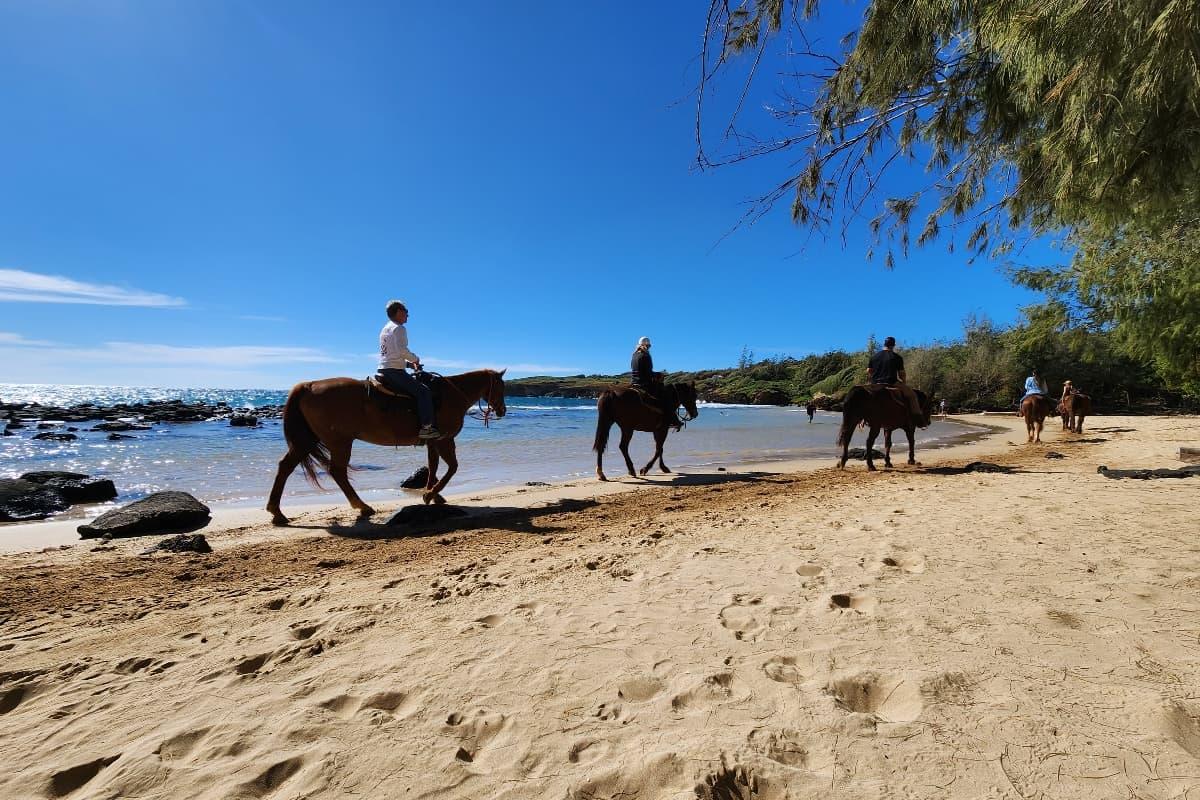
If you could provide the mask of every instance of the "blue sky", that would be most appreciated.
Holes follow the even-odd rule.
[[[411,3],[223,0],[68,2],[64,0],[10,0],[0,6],[0,153],[0,382],[54,382],[173,386],[282,387],[303,379],[371,372],[387,299],[407,301],[413,350],[440,371],[496,365],[520,374],[622,371],[638,336],[651,336],[658,368],[691,369],[731,365],[745,345],[760,355],[861,347],[871,333],[912,343],[954,337],[970,312],[1008,323],[1035,296],[1011,286],[993,264],[927,246],[889,272],[880,259],[867,262],[865,226],[851,227],[848,240],[812,238],[791,223],[786,206],[723,239],[752,198],[786,176],[787,159],[696,172],[692,99],[704,8],[694,3],[644,3],[635,13],[617,4],[464,2],[441,7]],[[853,4],[827,3],[826,31],[845,32],[858,12]],[[768,82],[753,97],[745,116],[753,124],[772,92]],[[1036,260],[1050,251],[1035,242],[1025,255]]]

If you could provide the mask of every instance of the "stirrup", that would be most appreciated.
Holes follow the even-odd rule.
[[[418,438],[424,440],[433,440],[442,438],[442,433],[437,428],[432,425],[425,426],[422,426],[418,433]]]

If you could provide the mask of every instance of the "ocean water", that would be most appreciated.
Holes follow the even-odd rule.
[[[233,428],[224,421],[155,424],[151,430],[130,432],[134,439],[108,442],[106,433],[87,431],[88,423],[78,423],[77,442],[34,441],[32,427],[0,439],[0,477],[14,477],[32,470],[68,470],[113,479],[123,503],[165,489],[188,491],[209,504],[260,505],[269,491],[279,459],[286,449],[279,420],[267,420],[259,429]],[[510,397],[506,416],[485,427],[479,419],[468,418],[458,440],[459,470],[446,493],[473,492],[531,481],[553,482],[594,476],[595,456],[591,451],[596,421],[595,400]],[[834,459],[840,414],[819,412],[811,424],[801,408],[701,404],[699,417],[667,440],[664,458],[673,471],[806,457]],[[0,401],[68,405],[88,400],[101,404],[178,398],[251,407],[282,403],[287,393],[279,390],[163,389],[0,385]],[[424,447],[379,447],[359,442],[354,445],[352,483],[366,500],[398,497],[398,483],[427,461]],[[326,476],[323,491],[309,484],[298,470],[288,483],[283,503],[340,502],[343,495]],[[919,433],[918,445],[953,439],[971,431],[959,423],[937,422]],[[609,478],[624,475],[624,465],[616,446],[620,431],[614,425],[604,463]],[[639,470],[654,452],[651,434],[637,433],[629,450]],[[95,506],[74,511],[91,515],[102,509]],[[859,433],[853,445],[863,446],[866,435]],[[896,447],[904,447],[902,433]]]

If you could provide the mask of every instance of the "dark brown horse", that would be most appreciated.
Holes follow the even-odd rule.
[[[1068,395],[1060,404],[1060,410],[1064,424],[1064,430],[1069,430],[1075,433],[1082,433],[1084,419],[1091,414],[1091,401],[1090,396],[1077,392]]]
[[[1021,401],[1020,414],[1024,418],[1027,428],[1027,441],[1031,443],[1040,443],[1040,437],[1043,427],[1045,418],[1051,414],[1052,410],[1051,401],[1043,395],[1035,394],[1026,397]]]
[[[868,471],[875,471],[872,455],[873,446],[881,428],[885,431],[885,466],[890,468],[891,431],[902,428],[907,435],[909,447],[908,465],[916,465],[914,436],[916,427],[927,427],[931,422],[932,402],[924,392],[914,389],[923,415],[914,421],[907,402],[898,391],[882,385],[854,386],[848,393],[843,404],[843,420],[837,443],[843,448],[838,466],[843,469],[849,456],[849,445],[855,429],[863,421],[870,427],[866,444],[866,462]]]
[[[367,381],[349,378],[333,378],[296,384],[288,395],[283,414],[283,430],[289,451],[282,457],[266,509],[272,514],[274,525],[289,524],[279,507],[285,483],[297,466],[301,466],[309,480],[317,485],[316,465],[325,468],[354,508],[367,517],[375,511],[360,498],[349,483],[347,472],[354,440],[385,446],[415,445],[423,443],[418,437],[419,423],[414,404],[382,394]],[[445,503],[440,493],[458,469],[454,438],[462,429],[465,414],[475,404],[484,402],[497,417],[505,416],[503,371],[481,370],[442,378],[436,424],[444,436],[427,442],[429,472],[423,502]],[[435,477],[440,459],[445,459],[447,470],[440,480]]]
[[[597,478],[602,481],[607,480],[602,467],[603,453],[607,445],[610,430],[615,421],[621,429],[619,448],[625,460],[630,476],[636,477],[635,469],[627,449],[634,431],[653,432],[656,446],[654,455],[641,471],[644,476],[657,460],[663,473],[671,473],[663,461],[663,446],[671,427],[675,427],[674,411],[683,405],[689,421],[698,417],[696,389],[694,383],[667,383],[664,388],[664,395],[673,412],[670,416],[663,413],[652,398],[644,397],[640,391],[631,386],[615,387],[602,393],[597,402],[598,418],[593,450],[597,453]]]

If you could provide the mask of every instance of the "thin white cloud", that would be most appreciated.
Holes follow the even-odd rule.
[[[183,299],[162,294],[108,285],[83,282],[60,276],[47,275],[20,270],[0,269],[0,301],[152,307],[177,307],[187,305]]]
[[[97,347],[70,347],[57,343],[27,339],[19,334],[0,332],[0,353],[7,352],[11,353],[36,351],[38,359],[48,363],[59,359],[66,363],[86,363],[93,365],[238,369],[271,367],[283,364],[314,363],[331,363],[339,360],[321,350],[303,347],[247,345],[219,346],[183,346],[149,343],[119,342],[106,342]]]
[[[39,347],[54,346],[53,342],[42,340],[37,340],[29,339],[18,333],[0,331],[0,346],[35,347]]]

